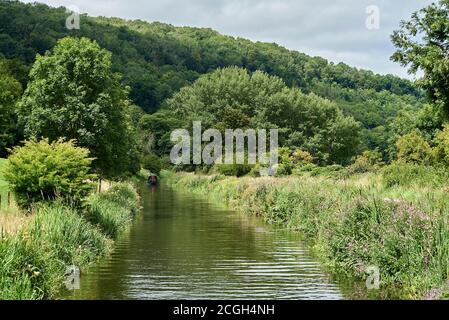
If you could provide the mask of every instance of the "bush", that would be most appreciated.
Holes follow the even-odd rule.
[[[447,168],[449,168],[449,126],[447,123],[444,127],[444,129],[437,134],[435,140],[435,161],[442,164]]]
[[[143,162],[143,168],[150,171],[153,175],[154,174],[158,175],[162,169],[163,165],[162,160],[157,156],[153,154],[152,154],[144,157]]]
[[[296,175],[301,175],[303,173],[310,172],[314,171],[317,167],[317,165],[313,164],[305,164],[307,165],[300,166],[293,169],[293,174]]]
[[[345,169],[343,166],[339,165],[329,165],[331,166],[318,167],[320,166],[315,167],[311,172],[311,175],[314,176],[322,175],[327,176],[332,176],[336,173],[343,171]]]
[[[415,164],[420,165],[431,165],[433,162],[433,151],[431,147],[427,141],[416,131],[410,133],[399,138],[396,144],[398,153],[397,158],[398,162],[403,163]]]
[[[291,157],[292,152],[291,151],[288,147],[283,147],[278,149],[279,163],[278,163],[276,171],[275,176],[286,176],[291,175],[293,168],[293,163]]]
[[[222,165],[217,165],[218,171],[221,174],[227,176],[233,176],[240,177],[250,173],[251,169],[252,169],[251,165],[243,164],[234,164],[230,165],[226,164],[220,164]]]
[[[314,160],[312,155],[309,152],[301,150],[302,149],[297,149],[291,154],[290,159],[291,161],[294,166],[301,166],[305,165],[312,164]]]
[[[364,173],[368,172],[375,171],[383,164],[382,160],[382,156],[380,152],[376,151],[365,151],[355,159],[354,163],[349,167],[350,173]]]
[[[93,159],[88,157],[89,153],[87,149],[76,147],[73,140],[66,142],[60,140],[50,143],[46,139],[39,141],[27,141],[23,147],[15,147],[4,169],[4,178],[9,184],[16,196],[16,200],[19,206],[25,208],[29,208],[34,203],[60,198],[75,205],[93,189],[93,184],[86,182],[90,179],[95,178],[95,175],[89,173],[91,163]]]

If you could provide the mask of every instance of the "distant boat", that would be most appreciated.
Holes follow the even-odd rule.
[[[153,186],[157,185],[158,183],[158,177],[155,175],[150,175],[148,178],[147,183],[148,185]]]

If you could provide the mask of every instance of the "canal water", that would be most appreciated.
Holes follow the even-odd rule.
[[[76,299],[343,299],[339,286],[330,280],[310,254],[297,233],[266,225],[258,219],[249,217],[214,205],[205,200],[186,193],[174,191],[169,187],[162,184],[156,188],[142,187],[143,210],[130,230],[116,242],[114,251],[110,257],[90,268],[87,273],[81,275],[81,288],[70,293],[63,298]]]

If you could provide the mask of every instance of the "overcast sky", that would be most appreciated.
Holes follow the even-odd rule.
[[[394,50],[390,40],[390,35],[399,25],[400,20],[409,18],[411,13],[433,2],[432,0],[280,0],[155,0],[39,0],[52,6],[77,6],[81,12],[94,16],[114,16],[129,19],[140,19],[150,21],[159,21],[181,26],[209,27],[227,35],[237,36],[260,41],[275,42],[290,49],[297,50],[313,56],[321,56],[335,62],[342,61],[352,66],[372,70],[381,74],[391,73],[406,77],[406,71],[399,65],[388,60]],[[369,30],[366,26],[367,16],[367,7],[373,5],[378,6],[380,14],[380,28]]]

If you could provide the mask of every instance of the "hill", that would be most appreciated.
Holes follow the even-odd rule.
[[[337,103],[346,115],[351,115],[364,126],[364,145],[371,149],[377,148],[384,149],[389,132],[388,123],[401,110],[416,110],[422,107],[423,95],[410,81],[391,75],[379,75],[370,71],[357,69],[342,63],[335,64],[319,57],[312,57],[296,51],[292,51],[273,43],[254,42],[244,39],[222,35],[213,30],[187,27],[177,27],[159,22],[131,21],[115,18],[81,16],[81,28],[77,30],[69,30],[64,26],[68,15],[65,8],[54,8],[41,4],[24,4],[17,1],[0,0],[0,56],[13,61],[17,72],[16,77],[26,87],[27,70],[35,60],[36,53],[42,54],[53,47],[57,40],[66,36],[83,36],[96,40],[100,45],[113,53],[113,66],[115,71],[123,74],[123,82],[131,88],[130,98],[146,112],[156,112],[164,102],[181,88],[192,83],[202,74],[210,72],[220,67],[233,66],[243,67],[251,71],[261,70],[283,79],[288,86],[300,88],[305,93],[314,93]]]

